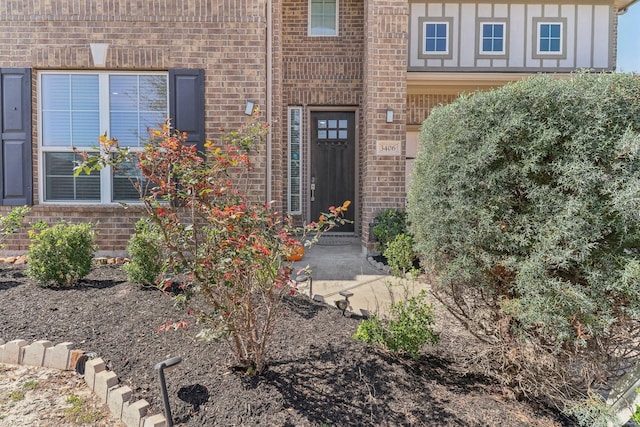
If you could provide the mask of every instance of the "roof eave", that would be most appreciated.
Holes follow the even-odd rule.
[[[637,0],[616,0],[614,3],[620,13],[625,13],[628,9],[630,7],[635,3],[639,1]]]

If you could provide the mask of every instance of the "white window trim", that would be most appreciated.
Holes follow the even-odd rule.
[[[566,19],[562,18],[534,18],[535,37],[533,37],[535,57],[533,58],[540,59],[561,59],[566,58]],[[560,51],[555,52],[553,51],[540,51],[540,47],[541,33],[540,29],[542,25],[560,25]]]
[[[479,24],[480,28],[479,39],[479,54],[484,55],[506,55],[507,32],[507,26],[505,22],[481,21]],[[501,25],[503,28],[503,33],[502,40],[503,42],[501,51],[493,51],[495,50],[488,51],[484,50],[484,25]]]
[[[68,70],[60,70],[58,71],[42,71],[38,73],[37,86],[37,112],[38,124],[37,128],[38,136],[38,196],[40,204],[57,205],[96,205],[105,206],[122,204],[118,201],[112,201],[112,189],[111,185],[112,167],[104,167],[100,172],[101,197],[100,201],[85,201],[81,200],[73,201],[54,200],[50,201],[45,200],[45,171],[44,152],[73,152],[73,147],[53,146],[44,146],[42,141],[43,129],[42,98],[42,75],[68,75],[72,74],[83,75],[91,74],[99,76],[99,86],[100,112],[99,117],[100,129],[109,129],[109,87],[108,80],[110,75],[160,75],[167,76],[167,117],[169,105],[169,81],[167,72],[147,71],[132,72],[120,71]],[[131,151],[143,151],[144,147],[131,147]],[[99,145],[98,139],[100,135],[96,135],[95,148]],[[93,152],[92,147],[79,147]],[[135,204],[137,201],[127,201],[128,204]]]
[[[418,57],[422,59],[452,59],[453,55],[453,28],[454,20],[450,17],[441,17],[437,18],[427,17],[419,18],[419,48]],[[446,52],[432,52],[426,50],[426,30],[427,24],[446,24]]]
[[[448,55],[450,50],[449,22],[445,21],[426,21],[423,25],[424,29],[423,46],[423,54],[428,55]],[[443,51],[428,51],[426,47],[427,43],[426,29],[428,25],[445,25],[446,31],[446,35],[445,39],[446,49]]]
[[[336,0],[336,5],[335,30],[335,34],[312,34],[312,0],[308,0],[308,14],[307,35],[310,37],[335,37],[339,35],[339,4],[340,0]]]
[[[302,141],[302,107],[288,107],[288,120],[287,124],[288,142],[288,183],[287,206],[288,213],[292,215],[302,215],[302,182],[303,164]],[[292,190],[292,145],[295,143],[298,145],[298,177],[299,181],[298,190],[295,194]],[[299,129],[298,130],[298,140],[297,142],[293,142],[291,117],[294,111],[297,111]],[[298,209],[292,209],[292,195],[298,196]]]

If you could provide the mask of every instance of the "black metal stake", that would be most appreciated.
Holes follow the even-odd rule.
[[[295,278],[295,280],[298,284],[303,283],[308,281],[309,283],[309,298],[313,300],[312,276],[309,274],[301,274]]]
[[[164,369],[173,367],[181,362],[182,358],[178,356],[171,358],[166,360],[155,365],[154,369],[158,372],[158,376],[159,378],[161,391],[163,399],[165,416],[167,423],[167,427],[173,427],[173,422],[168,395],[164,373]]]

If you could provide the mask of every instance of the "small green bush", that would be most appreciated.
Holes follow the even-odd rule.
[[[17,231],[21,227],[24,217],[29,213],[30,209],[28,206],[20,206],[12,209],[8,214],[4,216],[0,216],[0,249],[4,248],[4,240],[9,236]]]
[[[155,286],[163,270],[162,241],[162,237],[156,225],[147,218],[142,218],[136,223],[135,232],[131,237],[128,243],[127,250],[131,261],[122,267],[127,272],[128,280],[146,286]]]
[[[440,336],[433,330],[434,318],[432,311],[432,306],[425,301],[426,291],[421,291],[418,295],[393,304],[390,309],[390,316],[387,320],[374,315],[359,324],[354,338],[369,344],[379,345],[386,351],[402,356],[407,355],[414,359],[419,358],[419,352],[424,344],[437,344]]]
[[[634,412],[632,415],[631,420],[635,422],[636,424],[640,424],[640,405],[637,405],[636,403]],[[635,392],[640,394],[640,389],[639,389]]]
[[[379,243],[379,247],[383,252],[387,245],[387,244],[394,240],[397,235],[403,234],[407,234],[407,214],[405,211],[393,208],[389,208],[378,213],[375,219],[375,225],[373,228],[373,233]]]
[[[97,247],[94,242],[94,224],[70,224],[63,221],[51,227],[43,224],[37,224],[36,229],[29,232],[31,243],[27,254],[28,262],[27,275],[36,280],[40,286],[47,286],[53,283],[57,286],[73,286],[90,272],[93,258]]]
[[[403,277],[406,273],[410,273],[414,276],[417,275],[418,271],[414,266],[415,254],[413,247],[413,241],[411,235],[402,234],[398,234],[392,241],[388,243],[383,253],[384,257],[386,258],[392,274],[395,276]]]

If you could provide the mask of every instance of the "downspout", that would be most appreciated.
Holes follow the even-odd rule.
[[[266,118],[267,122],[271,127],[267,135],[266,146],[266,202],[269,203],[272,201],[272,133],[273,129],[272,96],[272,65],[273,61],[272,30],[272,0],[267,0],[266,35],[267,40],[266,49]]]

